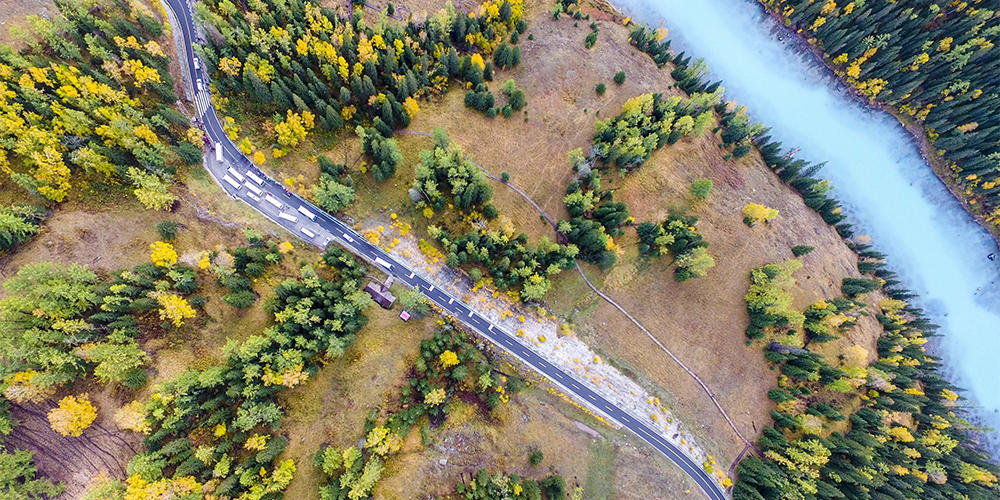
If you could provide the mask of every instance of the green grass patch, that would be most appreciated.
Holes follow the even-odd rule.
[[[610,500],[614,498],[615,489],[614,485],[617,451],[609,439],[596,439],[589,447],[590,459],[588,463],[587,472],[584,488],[590,500]]]

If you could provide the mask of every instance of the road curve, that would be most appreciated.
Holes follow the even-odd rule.
[[[698,484],[711,500],[724,500],[728,497],[711,474],[656,431],[586,386],[573,376],[548,362],[523,344],[516,337],[488,320],[469,306],[415,273],[379,247],[372,245],[345,223],[287,190],[280,183],[260,172],[226,135],[211,103],[211,96],[208,90],[208,76],[202,67],[196,68],[193,48],[195,28],[191,9],[188,0],[162,0],[174,14],[181,30],[184,47],[178,47],[191,78],[202,81],[201,89],[195,82],[185,82],[194,93],[197,119],[211,141],[205,164],[211,175],[231,198],[245,202],[285,229],[311,244],[324,248],[333,240],[410,287],[417,287],[434,303],[443,310],[538,372],[578,400],[630,431],[666,456]],[[216,147],[221,148],[223,161],[216,161]]]

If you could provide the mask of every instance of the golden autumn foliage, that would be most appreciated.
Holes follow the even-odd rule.
[[[31,402],[38,402],[52,395],[55,389],[53,386],[40,383],[41,378],[40,373],[35,370],[27,370],[10,374],[4,380],[6,387],[3,393],[6,398],[16,403]]]
[[[412,118],[420,109],[418,104],[416,100],[411,97],[407,97],[403,103],[403,107],[408,116]]]
[[[115,412],[114,417],[115,424],[121,429],[144,434],[148,434],[151,428],[146,420],[146,411],[144,406],[140,401],[136,400],[125,405]]]
[[[196,317],[196,312],[185,298],[175,294],[159,291],[151,294],[157,301],[160,305],[159,315],[161,320],[168,321],[176,327],[182,326],[185,319]]]
[[[48,419],[53,430],[64,436],[70,436],[79,437],[93,422],[97,416],[97,410],[90,401],[88,395],[83,394],[79,396],[67,396],[60,401],[58,407],[48,412]]]
[[[424,403],[430,406],[436,406],[444,402],[446,395],[446,391],[442,388],[438,388],[429,392],[425,397]]]
[[[126,480],[126,492],[123,500],[168,500],[176,498],[188,498],[187,495],[201,493],[202,486],[191,476],[170,479],[164,478],[151,482],[146,481],[138,475],[133,475]]]
[[[754,203],[750,203],[743,207],[742,211],[745,217],[753,223],[762,222],[769,222],[778,216],[778,210]]]
[[[314,115],[308,111],[302,111],[301,114],[288,110],[284,121],[275,125],[274,127],[278,143],[285,147],[294,147],[304,140],[307,134],[314,126]]]
[[[154,264],[161,267],[172,267],[177,261],[178,256],[172,245],[158,240],[150,245],[151,251],[151,259]]]
[[[449,350],[445,350],[439,357],[442,368],[446,368],[457,365],[459,364],[459,360],[455,352]]]
[[[169,210],[178,198],[168,191],[168,184],[155,175],[144,172],[134,167],[129,167],[127,174],[132,181],[135,187],[133,193],[139,201],[146,208],[150,210]]]

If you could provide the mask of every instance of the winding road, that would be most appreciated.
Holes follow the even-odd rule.
[[[583,384],[573,376],[548,362],[521,342],[517,337],[492,323],[469,306],[415,273],[379,247],[372,245],[348,225],[305,200],[288,191],[278,182],[261,173],[227,136],[212,105],[207,73],[196,63],[193,48],[195,27],[190,3],[186,0],[163,0],[173,13],[181,31],[182,46],[177,49],[183,55],[187,73],[194,82],[185,82],[194,92],[197,118],[211,142],[205,164],[210,174],[232,199],[245,202],[285,229],[311,244],[324,248],[334,241],[410,287],[417,287],[437,306],[541,374],[568,394],[617,424],[629,430],[666,456],[692,478],[711,500],[723,500],[728,497],[713,476],[678,448],[640,420],[648,417],[635,417]],[[217,148],[221,150],[222,161],[217,161]]]

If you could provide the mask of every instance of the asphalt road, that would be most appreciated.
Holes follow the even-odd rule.
[[[569,395],[624,427],[665,455],[697,483],[710,499],[723,500],[727,497],[712,475],[647,425],[581,383],[574,377],[548,362],[520,342],[517,337],[501,329],[467,305],[413,272],[379,247],[373,245],[343,222],[287,190],[278,182],[261,173],[226,135],[212,105],[208,87],[208,75],[201,68],[195,69],[195,57],[192,47],[194,28],[192,12],[186,0],[164,0],[180,22],[184,43],[182,49],[189,72],[193,79],[202,79],[202,91],[192,82],[187,82],[195,92],[198,120],[211,141],[206,163],[211,175],[232,198],[243,201],[292,233],[311,244],[324,248],[333,240],[409,286],[418,288],[435,304],[558,385]],[[216,147],[222,147],[223,162],[216,162]],[[251,179],[251,173],[263,182],[259,183]],[[300,207],[314,216],[310,217],[300,211]]]

